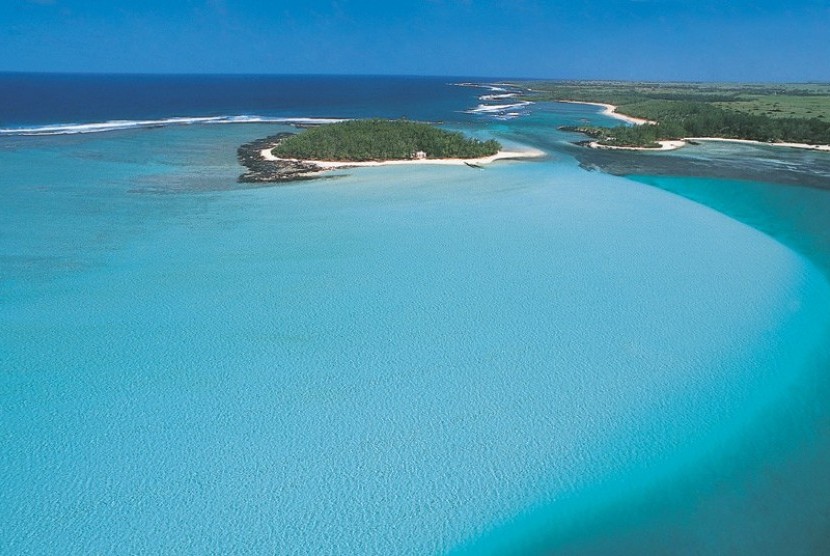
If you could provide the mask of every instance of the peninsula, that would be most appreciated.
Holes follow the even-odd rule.
[[[587,103],[605,107],[605,113],[633,124],[608,127],[587,124],[560,128],[588,135],[593,140],[582,142],[586,146],[600,148],[669,150],[699,141],[711,140],[753,142],[764,144],[830,151],[830,86],[821,84],[729,84],[586,81],[564,81],[560,82],[524,82],[526,100]]]
[[[405,120],[370,119],[366,120],[349,120],[312,127],[298,134],[282,133],[241,146],[238,153],[240,162],[249,170],[239,178],[241,182],[277,182],[316,178],[330,170],[359,167],[412,164],[446,164],[476,167],[499,160],[543,156],[543,152],[534,149],[507,151],[495,140],[482,141],[457,132],[446,131],[430,124]]]

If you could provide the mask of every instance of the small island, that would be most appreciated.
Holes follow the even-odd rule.
[[[276,157],[311,160],[355,162],[394,160],[410,160],[422,158],[444,159],[449,158],[479,158],[495,155],[502,147],[496,140],[481,141],[469,138],[458,132],[450,132],[429,124],[413,121],[372,119],[368,120],[349,120],[316,127],[285,139],[272,151]]]
[[[461,164],[476,168],[496,160],[543,156],[542,152],[534,150],[504,151],[499,141],[470,138],[459,132],[446,131],[431,124],[406,120],[369,119],[365,120],[348,120],[311,127],[299,133],[283,133],[240,146],[239,162],[249,169],[240,178],[240,182],[280,182],[315,178],[330,170],[358,167],[404,164]]]

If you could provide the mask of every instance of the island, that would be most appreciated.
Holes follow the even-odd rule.
[[[823,84],[728,84],[589,81],[540,81],[523,83],[525,100],[537,101],[576,102],[602,106],[606,114],[625,120],[628,125],[609,127],[590,125],[565,126],[560,129],[582,133],[590,137],[590,141],[580,142],[586,147],[619,149],[672,149],[700,141],[723,140],[749,142],[830,151],[830,86]]]
[[[331,170],[357,167],[408,164],[442,164],[465,165],[475,168],[499,160],[543,156],[543,152],[533,149],[505,151],[499,141],[470,138],[459,132],[448,131],[428,123],[405,120],[366,119],[362,120],[347,120],[310,127],[299,133],[282,133],[242,145],[238,152],[239,162],[249,170],[238,179],[246,183],[281,182],[316,178]]]

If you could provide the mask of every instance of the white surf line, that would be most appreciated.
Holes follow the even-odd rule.
[[[308,124],[323,124],[340,122],[344,119],[297,117],[270,117],[251,115],[237,115],[233,116],[187,117],[177,117],[149,120],[112,120],[104,122],[87,123],[47,124],[48,125],[0,129],[0,136],[15,136],[64,135],[107,132],[152,127],[159,127],[193,125],[234,124],[261,123]]]
[[[526,107],[531,105],[534,103],[527,101],[521,101],[523,102],[509,104],[491,105],[481,104],[474,108],[463,111],[464,113],[473,114],[480,114],[499,113]]]
[[[484,101],[502,100],[517,97],[519,93],[504,93],[502,94],[497,94],[483,95],[479,97],[479,100]]]

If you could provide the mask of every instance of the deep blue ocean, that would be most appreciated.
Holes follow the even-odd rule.
[[[446,83],[463,82],[469,79],[408,77],[288,76],[174,76],[7,74],[0,76],[0,129],[63,123],[93,123],[121,120],[141,121],[180,118],[254,116],[278,118],[311,117],[372,117],[441,120],[467,107],[474,91],[457,87],[446,87]]]
[[[719,144],[641,155],[629,176],[613,176],[581,161],[562,125],[613,123],[594,106],[518,102],[510,82],[462,77],[4,75],[0,84],[0,554],[681,554],[826,554],[830,548],[830,235],[830,189],[798,183],[798,175],[825,172],[821,153]],[[357,117],[407,117],[546,153],[540,159],[497,162],[483,170],[460,166],[381,167],[335,171],[326,179],[258,188],[238,183],[237,146],[312,121]]]

